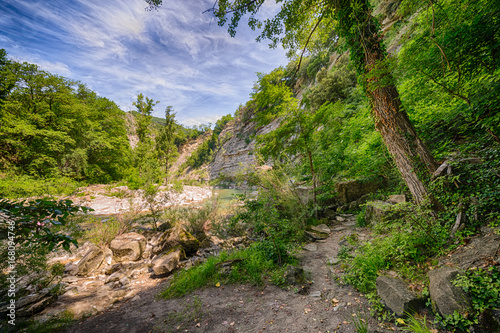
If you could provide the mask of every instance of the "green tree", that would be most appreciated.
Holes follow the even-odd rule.
[[[103,97],[99,97],[82,84],[41,70],[36,65],[6,60],[4,55],[1,61],[2,83],[0,105],[0,169],[42,177],[68,176],[78,180],[87,180],[93,182],[105,182],[123,177],[121,165],[127,163],[130,155],[130,150],[123,117],[124,113],[112,102]]]
[[[402,176],[417,203],[423,203],[430,195],[425,183],[428,175],[438,167],[430,152],[418,136],[405,111],[401,106],[401,102],[389,67],[386,61],[386,54],[382,41],[381,29],[377,21],[372,15],[372,11],[368,0],[330,0],[326,1],[314,0],[294,0],[280,1],[281,8],[274,18],[260,21],[255,17],[265,0],[217,0],[211,10],[219,20],[219,25],[224,25],[230,19],[228,27],[230,35],[234,36],[239,22],[244,15],[249,14],[248,24],[252,28],[261,28],[261,33],[258,39],[270,39],[274,47],[279,42],[283,42],[292,49],[299,45],[307,44],[311,33],[305,35],[304,30],[313,30],[324,20],[334,22],[336,34],[343,38],[349,49],[351,60],[358,71],[358,76],[372,105],[372,112],[377,129],[380,133]],[[152,6],[160,6],[163,0],[145,0]]]
[[[152,119],[152,114],[154,106],[160,102],[156,102],[140,93],[137,97],[137,101],[133,103],[137,110],[138,114],[136,121],[136,134],[139,140],[134,150],[135,161],[135,165],[139,171],[139,175],[146,184],[150,184],[155,182],[158,180],[160,172],[160,168],[153,141],[150,128]]]
[[[172,109],[172,106],[167,106],[165,113],[165,124],[160,130],[160,132],[156,138],[156,148],[158,157],[162,162],[165,168],[165,184],[168,184],[168,175],[171,164],[179,155],[179,153],[175,144],[175,132],[177,128],[175,121],[175,114]]]

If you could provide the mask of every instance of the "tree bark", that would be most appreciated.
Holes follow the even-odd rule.
[[[379,132],[401,175],[417,204],[421,204],[427,199],[433,200],[426,186],[426,181],[437,167],[437,163],[428,149],[418,136],[414,127],[411,123],[407,114],[401,105],[400,97],[387,64],[380,30],[373,17],[367,0],[352,1],[348,0],[333,0],[332,4],[337,18],[339,35],[346,38],[351,52],[351,57],[357,69],[366,93],[371,102],[372,112],[376,127]]]
[[[364,49],[367,75],[364,77],[369,77],[366,89],[372,103],[372,112],[376,127],[383,139],[389,152],[392,156],[401,175],[413,196],[416,203],[420,204],[426,199],[431,197],[425,185],[425,179],[436,170],[438,166],[432,155],[425,145],[418,136],[414,127],[411,123],[407,114],[402,108],[399,94],[395,86],[394,81],[385,63],[380,42],[376,43],[366,43]],[[378,33],[374,36],[368,36],[376,40],[380,40]],[[392,82],[385,85],[379,81]],[[371,75],[374,70],[378,71],[375,75]]]

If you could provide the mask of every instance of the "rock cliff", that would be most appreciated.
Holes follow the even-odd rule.
[[[208,167],[210,180],[218,179],[221,176],[230,177],[234,176],[239,172],[257,165],[256,156],[253,154],[255,146],[255,136],[265,134],[275,129],[279,126],[280,120],[278,119],[265,126],[259,127],[251,120],[243,122],[237,119],[228,124],[220,134],[221,142],[221,147],[216,153],[213,161]]]

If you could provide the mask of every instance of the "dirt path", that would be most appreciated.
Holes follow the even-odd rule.
[[[335,269],[327,263],[337,257],[342,239],[355,231],[362,238],[364,231],[355,229],[354,217],[349,217],[343,224],[335,227],[329,238],[315,243],[317,250],[310,251],[304,250],[299,254],[300,264],[309,274],[309,278],[314,282],[309,285],[307,295],[302,295],[291,290],[285,290],[272,286],[261,288],[245,285],[234,285],[204,288],[180,299],[164,300],[155,299],[156,294],[164,288],[168,280],[139,294],[133,299],[122,304],[117,308],[79,322],[69,329],[67,333],[144,332],[308,332],[321,333],[332,332],[347,333],[356,332],[353,319],[362,318],[368,322],[370,332],[390,332],[397,331],[396,327],[389,326],[383,327],[375,320],[369,316],[369,305],[364,297],[349,286],[342,286],[334,280]]]

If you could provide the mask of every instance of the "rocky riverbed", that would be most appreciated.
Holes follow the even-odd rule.
[[[144,194],[144,190],[132,190],[125,186],[112,187],[107,185],[93,185],[82,189],[74,195],[69,197],[75,204],[88,207],[93,209],[92,214],[99,215],[107,215],[118,214],[132,209],[138,212],[143,212],[149,210],[149,204]],[[211,187],[187,186],[183,186],[182,190],[176,192],[172,187],[160,186],[157,194],[154,198],[154,203],[158,209],[163,209],[170,206],[183,206],[201,202],[212,197],[213,193]]]

